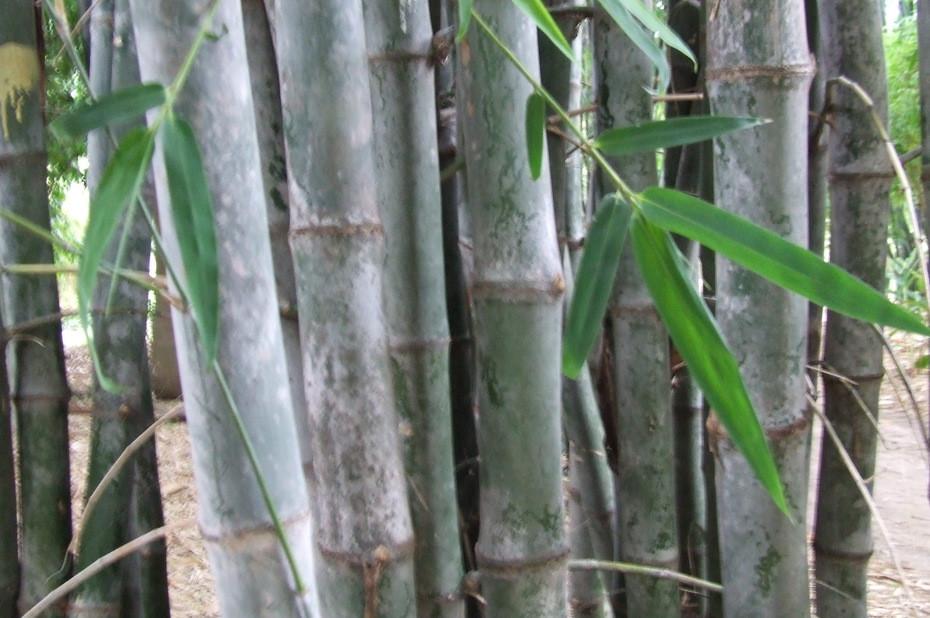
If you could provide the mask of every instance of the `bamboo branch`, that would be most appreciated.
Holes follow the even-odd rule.
[[[165,537],[171,532],[188,527],[196,523],[196,519],[189,519],[176,523],[163,526],[150,531],[104,555],[52,591],[22,616],[22,618],[36,618],[44,611],[98,573],[113,564],[141,549],[147,545]]]
[[[570,560],[567,567],[571,570],[592,570],[607,571],[648,576],[654,578],[671,580],[716,592],[723,593],[723,585],[671,570],[629,563],[594,560]]]
[[[80,541],[83,536],[85,526],[104,492],[133,456],[146,442],[155,435],[156,430],[170,420],[179,416],[184,410],[184,406],[178,403],[174,408],[151,424],[130,443],[117,458],[101,479],[86,502],[80,524],[76,531],[68,548],[68,552],[74,556],[78,555]]]
[[[903,383],[909,398],[920,429],[921,436],[923,440],[928,454],[930,454],[930,436],[920,414],[920,407],[917,400],[914,389],[898,357],[887,338],[880,329],[872,325],[875,331],[881,339],[884,347],[892,360],[897,372]]]
[[[694,101],[703,101],[705,97],[702,92],[696,92],[692,93],[680,93],[660,94],[652,95],[653,102],[671,102]]]
[[[78,53],[67,27],[67,23],[57,7],[53,4],[52,0],[42,0],[44,6],[53,18],[59,37],[73,64],[78,71],[81,81],[87,89],[88,95],[91,102],[96,102],[97,98],[87,70],[82,59]],[[166,254],[162,240],[153,216],[143,196],[140,194],[135,196],[135,200],[140,207],[150,229],[156,254],[162,259],[167,272],[186,305],[186,296],[181,281]],[[118,144],[111,126],[107,125],[105,130],[113,149],[117,148]],[[216,6],[215,0],[212,7]]]

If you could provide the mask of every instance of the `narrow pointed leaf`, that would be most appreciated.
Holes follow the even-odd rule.
[[[532,19],[535,24],[552,42],[557,48],[571,60],[574,60],[572,49],[558,25],[541,0],[513,0],[514,4],[516,5]]]
[[[633,248],[638,265],[658,311],[676,348],[686,362],[690,373],[696,380],[708,402],[726,429],[731,440],[742,453],[773,501],[784,513],[789,514],[777,468],[740,374],[737,362],[727,347],[714,319],[703,300],[696,292],[683,268],[684,258],[677,255],[678,251],[668,233],[650,223],[638,212],[633,218],[631,233]]]
[[[526,138],[530,170],[533,180],[538,179],[541,173],[542,167],[546,126],[546,102],[542,96],[535,92],[528,97],[526,105]]]
[[[461,42],[466,35],[471,20],[473,4],[473,0],[458,0],[458,28],[456,36],[456,42]]]
[[[212,364],[217,352],[218,316],[219,295],[218,288],[218,263],[212,201],[207,183],[199,148],[190,125],[182,119],[172,116],[164,124],[162,130],[162,141],[165,165],[171,202],[171,211],[187,281],[187,292],[193,316],[197,325],[207,362]]]
[[[106,250],[128,206],[135,201],[149,166],[154,146],[154,136],[146,130],[138,129],[126,135],[115,151],[92,198],[79,266],[77,292],[81,323],[86,334],[91,330],[91,307],[99,269]],[[101,387],[111,392],[117,391],[119,387],[102,373],[95,347],[92,343],[89,347]]]
[[[51,132],[60,139],[79,139],[89,132],[109,124],[114,124],[133,119],[142,115],[148,110],[164,103],[166,98],[166,89],[160,84],[143,84],[118,90],[76,110],[58,117],[50,126]]]
[[[646,31],[643,27],[630,13],[623,5],[615,0],[601,2],[603,8],[626,35],[647,57],[657,70],[659,78],[659,90],[665,90],[670,82],[671,70],[666,54],[656,42],[652,33]]]
[[[600,329],[614,284],[632,213],[631,207],[616,194],[611,194],[604,197],[599,206],[597,214],[588,232],[577,274],[566,325],[563,349],[563,371],[568,377],[577,378]]]
[[[734,131],[759,125],[768,122],[764,119],[744,117],[708,116],[685,116],[649,122],[638,125],[607,130],[599,135],[594,143],[604,154],[618,156],[641,152],[653,151],[657,149],[691,144],[707,140]]]
[[[653,32],[664,42],[671,47],[679,51],[689,59],[697,67],[697,60],[692,50],[668,24],[658,17],[655,12],[648,7],[640,0],[597,0],[613,16],[611,8],[620,5],[636,18],[648,31]]]
[[[867,284],[809,251],[793,244],[765,229],[692,196],[671,189],[651,188],[642,193],[642,213],[653,223],[664,229],[693,239],[749,270],[824,307],[857,319],[929,336],[930,330],[923,320],[892,303],[882,294]]]

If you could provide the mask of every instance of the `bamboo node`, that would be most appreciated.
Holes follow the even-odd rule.
[[[483,573],[502,577],[506,577],[529,570],[547,570],[566,562],[569,558],[570,550],[569,546],[561,546],[548,553],[522,558],[505,559],[491,558],[484,555],[478,547],[475,552],[480,569]]]
[[[809,78],[815,74],[815,66],[812,60],[804,63],[780,65],[739,65],[728,67],[709,68],[706,73],[706,81],[734,81],[742,79],[757,78],[787,79],[794,78]]]

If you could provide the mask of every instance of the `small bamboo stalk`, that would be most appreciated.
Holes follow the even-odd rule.
[[[873,114],[877,114],[882,131],[887,118],[887,89],[879,12],[880,7],[865,0],[846,0],[842,4],[822,3],[820,10],[831,124],[829,139],[830,193],[830,260],[880,291],[886,288],[885,270],[891,185],[894,175],[881,131],[873,124]],[[824,618],[868,615],[867,593],[868,563],[873,550],[870,507],[847,470],[845,459],[826,431],[822,441],[816,524],[814,533],[815,573],[818,581],[817,612]],[[881,383],[884,375],[882,340],[872,326],[828,311],[824,339],[824,363],[830,370],[852,380],[854,386],[824,373],[824,413],[862,477],[873,478],[879,434],[874,423],[862,410],[863,406],[877,415]]]
[[[584,367],[578,381],[562,377],[563,429],[568,444],[569,478],[569,536],[573,558],[613,559],[613,484],[604,450],[604,431],[588,368]],[[573,263],[572,258],[574,254],[569,231],[584,234],[585,208],[581,183],[581,154],[563,134],[549,131],[547,135],[547,147],[550,158],[550,175],[557,234],[563,245],[563,273],[566,280],[566,300],[571,297]],[[539,40],[542,84],[564,109],[578,109],[581,105],[581,62],[571,62],[546,37]],[[605,576],[596,572],[577,572],[569,575],[570,605],[575,616],[604,616],[607,606]],[[576,20],[560,17],[558,21],[564,34],[571,42],[577,59],[583,54],[581,37],[572,38]]]
[[[402,432],[411,516],[417,542],[414,556],[417,594],[417,615],[423,618],[464,617],[464,603],[459,588],[463,573],[454,482],[449,367],[449,337],[442,256],[442,237],[435,232],[442,226],[439,168],[435,152],[437,141],[434,75],[429,60],[432,38],[427,1],[415,0],[399,7],[390,3],[367,3],[364,8],[371,80],[375,168],[378,178],[378,200],[385,228],[385,312],[396,408],[406,431]]]
[[[76,568],[81,569],[123,542],[129,529],[133,494],[140,496],[147,492],[155,497],[155,503],[147,505],[152,512],[154,528],[162,525],[159,487],[136,486],[136,467],[156,466],[154,459],[140,459],[124,474],[119,476],[109,492],[95,491],[140,429],[155,420],[145,349],[148,290],[125,280],[112,287],[111,276],[101,276],[95,293],[94,340],[104,372],[124,388],[119,394],[109,393],[96,385],[91,433],[91,451],[87,483],[89,495],[79,531],[70,544],[78,558]],[[128,0],[115,0],[97,5],[91,20],[91,87],[95,96],[103,96],[112,90],[139,84],[139,73]],[[68,611],[72,617],[108,616],[121,611],[125,582],[137,577],[142,561],[136,560],[131,571],[126,564],[108,569],[87,581],[74,596]],[[125,243],[117,236],[107,250],[106,259],[130,270],[147,272],[150,254],[151,235],[143,219],[137,217],[123,224],[128,226]],[[164,543],[151,550],[143,560],[163,575],[161,581],[148,583],[146,603],[154,611],[169,611]],[[92,191],[102,176],[111,152],[109,137],[103,128],[89,135],[88,145],[90,162],[89,181]],[[157,468],[142,473],[157,477]]]
[[[18,536],[14,461],[12,443],[12,421],[8,377],[6,363],[0,362],[0,502],[8,507],[0,510],[0,609],[0,618],[13,618],[17,615],[16,602],[19,591],[20,567],[18,552]],[[0,353],[5,353],[6,345],[6,337],[1,337]],[[0,311],[0,328],[2,328],[2,311]]]
[[[917,15],[919,66],[919,78],[921,103],[922,149],[922,166],[921,179],[923,191],[924,207],[924,233],[926,237],[930,238],[930,190],[930,0],[917,0]],[[928,414],[928,433],[930,433],[930,414]],[[928,500],[930,500],[930,481],[928,481]]]
[[[612,322],[618,434],[617,526],[621,559],[673,571],[679,562],[674,445],[674,421],[671,404],[671,381],[668,337],[628,246],[622,257],[609,314]],[[595,64],[599,72],[600,130],[637,124],[652,119],[652,102],[643,86],[650,84],[653,72],[651,63],[611,20],[602,18],[595,21]],[[632,616],[655,617],[677,617],[680,613],[678,587],[669,581],[627,574],[625,578],[627,613]],[[656,158],[653,152],[612,161],[617,169],[624,169],[624,177],[636,190],[657,184]],[[600,186],[602,194],[610,190],[605,183]]]

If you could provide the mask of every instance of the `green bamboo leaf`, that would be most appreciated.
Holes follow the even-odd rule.
[[[747,117],[705,116],[687,116],[643,123],[639,125],[606,130],[598,136],[593,144],[604,153],[613,156],[618,156],[641,152],[653,151],[657,149],[696,143],[734,131],[767,123],[769,120]]]
[[[599,205],[597,214],[589,230],[576,277],[565,329],[562,364],[565,375],[572,378],[577,378],[600,329],[602,319],[606,311],[616,276],[629,225],[632,209],[618,194],[611,194],[604,197]]]
[[[683,265],[687,263],[678,251],[668,233],[650,223],[640,212],[633,216],[631,234],[634,253],[645,282],[673,342],[710,405],[726,429],[731,440],[742,453],[773,501],[786,515],[790,516],[777,468],[740,374],[737,362],[727,347],[713,317],[689,280]]]
[[[466,35],[472,16],[473,0],[458,0],[458,28],[456,36],[456,42],[461,42]]]
[[[165,165],[171,202],[171,211],[187,281],[187,293],[194,319],[198,327],[207,362],[212,363],[217,354],[219,301],[218,278],[218,263],[212,202],[199,149],[193,131],[187,122],[172,115],[162,126],[162,141]]]
[[[546,100],[535,91],[528,98],[526,104],[526,138],[530,170],[533,179],[537,180],[541,174],[543,160],[546,125]]]
[[[166,99],[166,89],[160,84],[143,84],[118,90],[78,109],[57,118],[49,127],[52,133],[60,139],[79,139],[89,132],[109,124],[119,123],[141,116],[148,110],[164,103]]]
[[[568,59],[574,61],[572,49],[558,25],[541,0],[513,0],[514,4],[530,17],[536,25]]]
[[[653,32],[664,42],[671,47],[679,51],[693,62],[696,68],[697,60],[693,52],[690,48],[668,24],[661,19],[648,7],[640,0],[597,0],[609,14],[613,15],[611,8],[615,8],[620,5],[636,18],[648,31]]]
[[[601,2],[603,8],[626,35],[647,57],[657,70],[659,78],[659,90],[665,90],[670,82],[671,70],[666,54],[656,42],[651,32],[647,32],[640,23],[636,21],[629,11],[616,1]]]
[[[143,129],[137,129],[126,135],[118,146],[109,163],[91,200],[89,216],[78,272],[77,291],[80,318],[84,331],[89,334],[91,330],[91,307],[99,269],[105,252],[116,229],[128,206],[135,201],[148,169],[154,147],[154,135]],[[89,347],[100,384],[106,391],[115,392],[120,389],[114,382],[105,376],[100,365],[95,346],[92,342]]]
[[[930,330],[922,319],[895,305],[872,287],[841,269],[824,261],[818,256],[785,240],[773,233],[697,198],[670,189],[650,188],[642,193],[642,213],[653,223],[664,229],[693,239],[749,270],[824,307],[857,319],[929,336]]]

